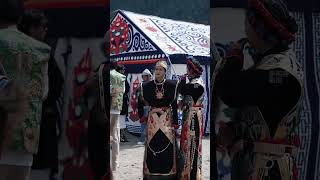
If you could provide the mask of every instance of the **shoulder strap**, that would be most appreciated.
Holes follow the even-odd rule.
[[[141,82],[140,85],[140,90],[141,96],[144,100],[143,93],[143,82]]]
[[[103,80],[103,74],[104,64],[101,64],[98,71],[99,75],[98,78],[99,84],[99,88],[100,94],[99,92],[100,98],[101,108],[103,111],[106,119],[108,116],[107,117],[107,113],[105,105],[105,92]]]

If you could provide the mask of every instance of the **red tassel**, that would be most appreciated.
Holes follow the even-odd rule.
[[[299,175],[299,171],[296,165],[296,163],[294,163],[293,170],[293,180],[298,180]]]
[[[296,134],[293,138],[293,142],[292,142],[294,146],[299,147],[301,145],[301,141],[299,136],[297,135]]]

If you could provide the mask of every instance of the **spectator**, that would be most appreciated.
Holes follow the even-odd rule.
[[[125,122],[128,115],[129,97],[130,86],[126,78],[125,85],[125,92],[123,96],[123,102],[122,109],[120,115],[120,141],[123,142],[128,142],[128,140],[125,134],[126,134],[126,122]],[[117,70],[117,72],[122,73],[120,74],[126,75],[125,68],[123,65],[118,65]]]
[[[138,113],[140,120],[141,128],[141,132],[140,137],[138,143],[138,145],[144,145],[145,141],[146,131],[148,115],[150,110],[150,107],[146,101],[144,100],[142,95],[141,92],[139,92],[138,97]],[[145,69],[142,73],[142,77],[143,81],[142,83],[146,83],[152,80],[152,76],[151,72],[147,69]],[[141,83],[141,87],[140,87],[141,89],[142,85]],[[142,89],[138,90],[140,91]]]
[[[60,120],[61,122],[57,105],[57,101],[61,95],[64,82],[62,74],[54,58],[54,51],[52,51],[49,61],[48,69],[49,85],[48,95],[47,99],[43,103],[42,116],[40,131],[39,148],[38,153],[34,157],[33,168],[38,169],[51,169],[51,177],[58,172],[58,144],[57,125]],[[46,37],[47,31],[47,25],[48,21],[43,12],[39,10],[29,10],[24,13],[18,25],[18,29],[22,32],[39,41],[44,42]]]
[[[6,111],[6,119],[1,119],[2,123],[6,126],[2,142],[0,162],[0,177],[5,180],[27,180],[29,176],[34,154],[38,152],[39,134],[40,129],[42,102],[46,99],[48,87],[47,74],[48,61],[50,56],[50,47],[44,43],[28,36],[17,29],[17,23],[23,12],[23,0],[0,0],[0,43],[2,46],[0,49],[0,57],[2,65],[9,82],[7,86],[0,91],[0,107]]]
[[[122,108],[123,100],[123,95],[125,91],[125,76],[122,74],[117,72],[116,70],[117,66],[117,62],[112,62],[110,66],[110,78],[111,92],[110,97],[111,95],[110,120],[110,132],[111,140],[110,144],[112,149],[112,169],[114,176],[119,166],[119,156],[120,134],[120,113]]]

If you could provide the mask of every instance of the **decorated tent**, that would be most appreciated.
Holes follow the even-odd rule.
[[[210,26],[201,24],[197,24],[173,20],[158,17],[139,14],[122,10],[118,10],[112,20],[110,26],[110,58],[117,61],[121,64],[124,64],[128,73],[128,79],[130,86],[130,97],[129,116],[127,124],[128,130],[135,133],[140,133],[140,126],[137,115],[137,104],[136,91],[141,81],[141,77],[140,73],[147,67],[152,71],[156,62],[163,59],[168,61],[169,69],[167,77],[175,78],[186,73],[186,56],[191,55],[198,59],[203,66],[204,72],[202,77],[206,84],[205,113],[205,127],[206,133],[209,133],[209,111],[210,74]]]

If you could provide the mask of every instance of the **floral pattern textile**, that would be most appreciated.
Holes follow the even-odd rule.
[[[113,110],[117,110],[121,111],[123,102],[123,97],[125,90],[125,81],[126,77],[120,73],[119,74],[116,70],[112,70],[111,72],[110,70],[110,81],[111,89],[110,87],[111,93],[111,109]]]
[[[33,153],[37,153],[41,120],[42,102],[43,99],[46,95],[47,83],[47,65],[50,55],[50,48],[49,46],[26,35],[16,29],[16,27],[8,27],[10,28],[0,30],[0,63],[3,65],[6,75],[10,81],[15,81],[23,90],[24,96],[27,100],[27,105],[26,112],[18,115],[13,115],[14,113],[8,115],[8,122],[16,121],[18,123],[14,126],[12,126],[12,134],[10,139],[4,148],[11,151],[21,151]]]

